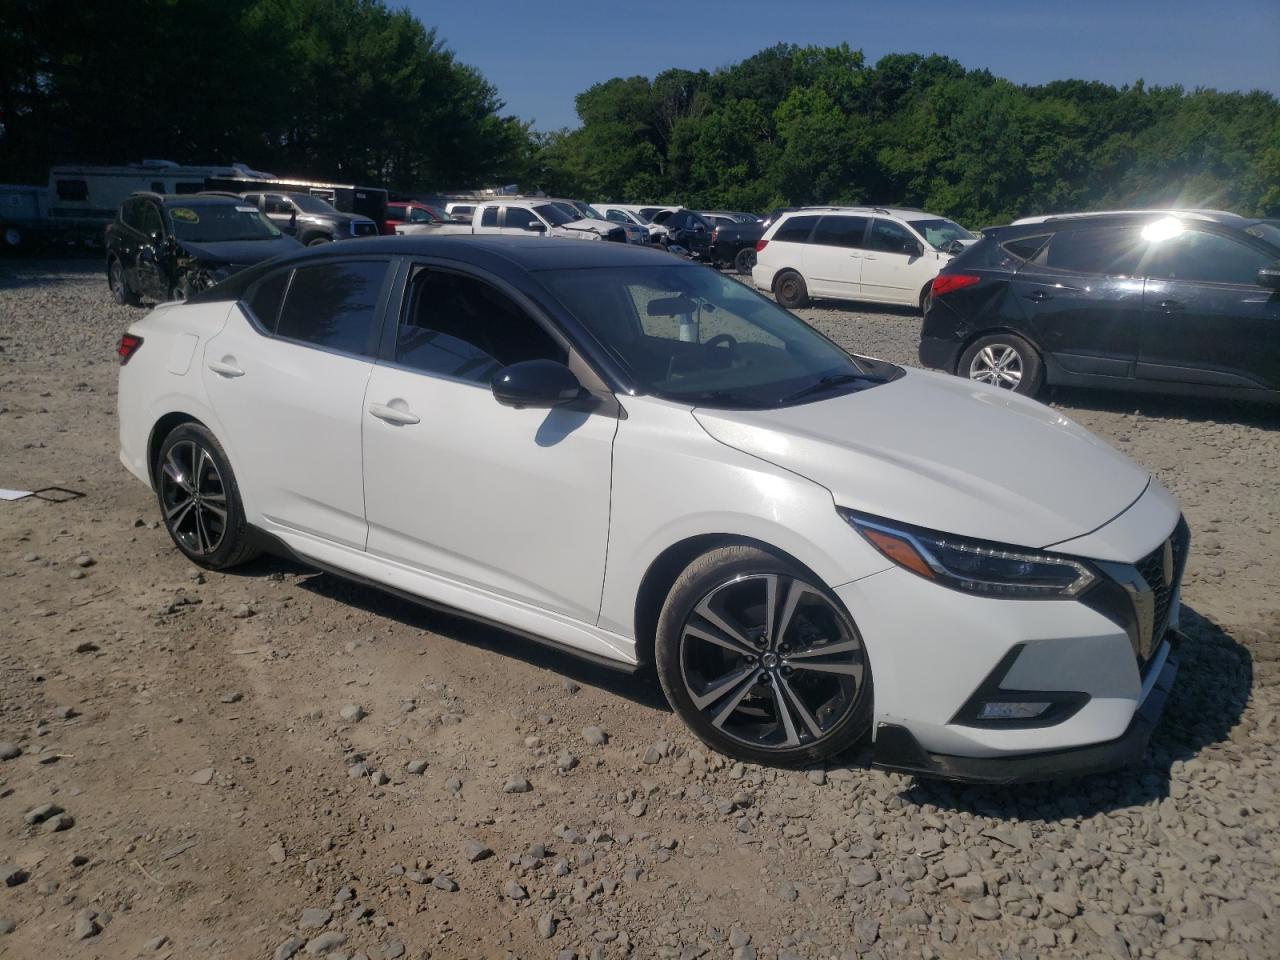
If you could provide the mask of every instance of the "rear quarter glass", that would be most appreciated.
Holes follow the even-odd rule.
[[[948,274],[962,273],[968,270],[981,269],[1015,271],[1025,262],[1011,253],[991,236],[984,236],[945,265],[941,272]]]

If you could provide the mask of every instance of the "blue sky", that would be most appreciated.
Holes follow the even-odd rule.
[[[907,0],[897,3],[826,0],[631,0],[464,0],[390,0],[408,7],[466,62],[479,68],[507,102],[507,110],[545,130],[578,125],[572,98],[592,84],[614,76],[653,75],[671,67],[714,69],[737,61],[775,43],[834,44],[844,41],[866,53],[869,64],[889,52],[940,53],[1023,84],[1074,77],[1120,84],[1142,78],[1150,85],[1210,86],[1226,90],[1261,88],[1280,95],[1280,0],[1109,0],[1077,0],[1049,5],[1030,0]]]

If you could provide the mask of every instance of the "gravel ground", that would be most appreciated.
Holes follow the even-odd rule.
[[[0,486],[64,486],[85,495],[69,502],[0,502],[0,957],[401,958],[764,958],[786,960],[868,957],[1275,957],[1280,925],[1277,743],[1280,415],[1231,405],[1063,394],[1051,402],[1151,468],[1181,498],[1194,534],[1184,600],[1190,640],[1165,720],[1142,768],[1065,784],[1004,789],[955,788],[867,770],[863,754],[826,768],[793,773],[727,762],[687,736],[651,682],[620,676],[291,564],[266,559],[233,574],[201,574],[181,559],[158,524],[154,500],[115,460],[114,342],[138,311],[112,306],[96,262],[0,261]],[[850,349],[912,364],[918,318],[835,306],[801,313]]]

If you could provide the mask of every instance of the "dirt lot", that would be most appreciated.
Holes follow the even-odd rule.
[[[727,763],[686,736],[651,682],[622,677],[281,561],[265,560],[232,575],[198,574],[169,543],[152,498],[116,461],[113,346],[137,311],[112,305],[95,262],[45,263],[0,261],[0,487],[64,486],[84,495],[68,502],[0,502],[0,758],[0,799],[0,957],[336,958],[602,958],[1103,957],[1274,958],[1280,930],[1280,771],[1277,767],[1280,549],[1280,414],[1221,404],[1062,395],[1053,402],[1155,471],[1182,501],[1195,538],[1184,595],[1190,642],[1163,727],[1143,768],[1065,785],[998,790],[956,789],[866,770],[862,755],[822,771],[786,772]],[[804,316],[852,349],[912,364],[918,319],[904,314],[815,308]]]

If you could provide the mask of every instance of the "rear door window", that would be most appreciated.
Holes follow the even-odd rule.
[[[386,261],[352,261],[344,263],[328,263],[296,269],[280,312],[276,330],[279,336],[336,351],[371,358],[376,350],[375,315],[388,270]]]
[[[281,303],[293,271],[286,269],[277,271],[261,279],[250,289],[244,303],[262,328],[269,332],[275,332]]]
[[[1230,238],[1198,230],[1187,230],[1177,235],[1153,244],[1146,262],[1145,275],[1154,279],[1245,285],[1255,285],[1258,270],[1274,265],[1274,260],[1262,252]]]
[[[498,227],[498,208],[491,206],[483,209],[480,225],[484,227]]]
[[[813,234],[811,242],[815,244],[847,248],[863,248],[868,218],[847,216],[824,216],[819,221]]]
[[[1051,237],[1047,246],[1036,258],[1036,262],[1051,268],[1078,273],[1114,276],[1134,276],[1139,274],[1139,267],[1146,245],[1137,226],[1110,226],[1060,231]]]
[[[1032,260],[1044,245],[1047,238],[1046,234],[1041,236],[1018,238],[1005,241],[999,245],[1012,256],[1024,261]]]
[[[814,228],[820,218],[816,216],[798,216],[788,218],[780,224],[772,240],[782,242],[807,243]]]

